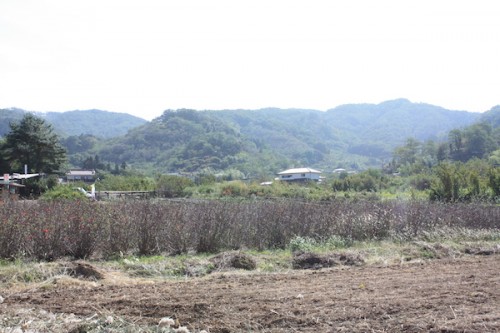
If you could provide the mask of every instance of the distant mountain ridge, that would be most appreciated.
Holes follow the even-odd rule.
[[[398,99],[375,104],[347,104],[328,110],[266,108],[257,110],[166,110],[161,116],[149,121],[128,115],[97,110],[75,111],[61,113],[51,112],[40,115],[52,123],[58,132],[70,137],[88,134],[107,139],[101,140],[80,137],[71,141],[78,150],[68,149],[70,154],[78,154],[77,158],[69,158],[76,166],[88,156],[99,155],[101,161],[120,164],[124,163],[148,173],[193,172],[205,169],[218,170],[236,169],[246,174],[270,174],[286,168],[307,166],[326,171],[337,168],[358,169],[369,167],[379,167],[390,159],[393,149],[411,137],[421,141],[430,140],[445,140],[450,130],[468,126],[479,121],[487,121],[494,126],[500,126],[500,105],[484,113],[450,110],[441,107],[423,103],[413,103],[405,99]],[[16,109],[0,109],[0,135],[9,122],[5,119],[21,118],[24,111]]]
[[[393,133],[404,133],[408,137],[412,137],[419,140],[438,139],[447,135],[450,129],[461,127],[472,123],[480,118],[482,114],[464,111],[450,110],[441,107],[423,103],[413,103],[406,99],[395,99],[397,100],[386,101],[379,104],[353,104],[343,105],[327,111],[331,121],[338,121],[342,119],[344,128],[361,132],[360,140],[364,140],[376,138],[381,140],[386,139],[396,139],[388,134]]]
[[[484,121],[490,124],[495,128],[500,127],[500,105],[497,105],[481,115],[481,121]]]
[[[270,172],[286,167],[308,166],[324,170],[332,170],[339,167],[354,169],[380,166],[391,157],[392,150],[410,137],[421,140],[446,138],[450,130],[467,126],[481,119],[481,113],[448,110],[441,107],[420,103],[413,103],[405,99],[399,99],[378,104],[357,104],[343,105],[325,112],[307,109],[286,109],[270,108],[255,110],[168,110],[160,117],[135,129],[122,137],[114,139],[99,151],[104,159],[119,163],[137,164],[143,169],[150,167],[154,170],[164,172],[193,171],[206,167],[217,169],[234,168],[247,172],[258,167]],[[214,141],[210,126],[224,129],[224,140]],[[224,149],[222,143],[225,139],[238,145],[233,152]]]
[[[4,136],[9,130],[9,126],[10,122],[20,120],[26,112],[32,113],[42,118],[46,119],[48,123],[52,124],[56,132],[60,135],[64,137],[84,134],[88,134],[103,138],[110,138],[126,134],[129,129],[145,124],[146,120],[124,113],[111,112],[93,109],[89,110],[80,110],[61,112],[33,112],[15,108],[9,109],[0,109],[0,136]]]
[[[10,109],[0,109],[0,138],[10,131],[10,123],[13,122],[19,121],[23,116],[25,111],[20,109],[12,108],[8,108]]]

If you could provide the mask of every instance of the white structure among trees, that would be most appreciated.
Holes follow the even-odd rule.
[[[278,180],[287,181],[319,181],[320,177],[321,171],[316,170],[311,168],[292,168],[294,169],[289,169],[278,173]]]

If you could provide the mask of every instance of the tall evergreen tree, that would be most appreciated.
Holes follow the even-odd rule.
[[[0,138],[0,174],[2,174],[2,175],[7,172],[9,172],[10,167],[5,153],[3,148],[4,146],[4,139]]]
[[[3,147],[3,153],[6,159],[10,164],[12,170],[22,170],[24,165],[28,165],[29,171],[39,173],[53,173],[59,169],[66,159],[66,151],[62,146],[58,137],[55,133],[51,125],[46,123],[43,119],[27,113],[19,123],[10,123],[10,132],[6,135]]]

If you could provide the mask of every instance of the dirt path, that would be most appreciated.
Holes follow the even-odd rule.
[[[14,308],[39,308],[56,313],[72,313],[76,315],[87,316],[99,311],[146,323],[158,323],[159,319],[166,316],[172,316],[194,331],[205,329],[212,333],[233,332],[500,332],[500,254],[484,257],[467,257],[388,267],[351,267],[313,271],[293,271],[277,274],[262,274],[222,273],[202,278],[181,281],[122,286],[105,284],[95,287],[64,287],[11,294],[7,291],[0,291],[6,298],[0,309],[4,315]]]

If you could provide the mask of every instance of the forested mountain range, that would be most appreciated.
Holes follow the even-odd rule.
[[[287,156],[299,164],[313,165],[325,168],[338,167],[355,168],[361,165],[380,165],[382,160],[390,157],[394,147],[400,145],[409,137],[421,140],[445,138],[449,130],[469,125],[479,119],[480,114],[460,111],[453,111],[427,104],[413,103],[405,99],[400,99],[377,104],[353,104],[340,106],[325,112],[293,109],[289,110],[275,109],[223,111],[210,111],[211,114],[232,124],[243,134],[255,141],[262,142]]]
[[[104,138],[110,138],[126,134],[129,129],[139,126],[147,122],[146,120],[124,113],[118,113],[92,109],[93,110],[79,110],[63,112],[31,112],[35,115],[44,119],[49,123],[53,125],[54,129],[60,136],[64,137],[84,134],[88,134]],[[27,111],[21,109],[12,108],[8,109],[0,109],[0,137],[4,136],[9,130],[9,126],[10,122],[20,120]]]
[[[115,138],[96,150],[102,160],[139,166],[143,170],[162,172],[197,171],[204,168],[219,170],[233,168],[248,174],[269,174],[290,167],[311,166],[328,172],[336,168],[361,169],[368,167],[380,167],[391,158],[393,149],[402,144],[410,137],[420,140],[445,140],[450,130],[467,126],[481,119],[481,114],[469,112],[448,110],[427,104],[415,103],[402,99],[377,104],[344,105],[324,112],[315,110],[270,108],[258,110],[222,110],[216,111],[168,110],[160,117],[131,131],[123,137]]]
[[[496,128],[500,127],[500,105],[498,105],[486,112],[481,115],[481,120],[489,123],[495,128]]]
[[[63,141],[67,148],[71,164],[76,167],[82,167],[85,161],[97,155],[101,163],[130,166],[147,173],[194,172],[206,169],[217,170],[238,170],[249,176],[269,175],[288,167],[311,166],[327,172],[336,168],[359,169],[370,167],[380,167],[390,159],[394,148],[401,145],[409,138],[420,140],[446,140],[450,130],[465,127],[482,120],[488,121],[492,124],[498,123],[500,118],[500,107],[495,107],[484,113],[448,110],[441,107],[420,103],[413,103],[405,99],[399,99],[376,104],[352,104],[340,106],[325,112],[316,110],[267,108],[258,110],[167,110],[159,117],[149,122],[134,117],[94,110],[69,112],[57,119],[55,114],[44,118],[66,134]],[[132,121],[119,129],[121,134],[110,134],[118,122],[116,116],[136,121],[138,125],[132,126]],[[0,110],[0,124],[4,124],[3,117],[6,110]],[[107,118],[103,128],[97,124]]]

